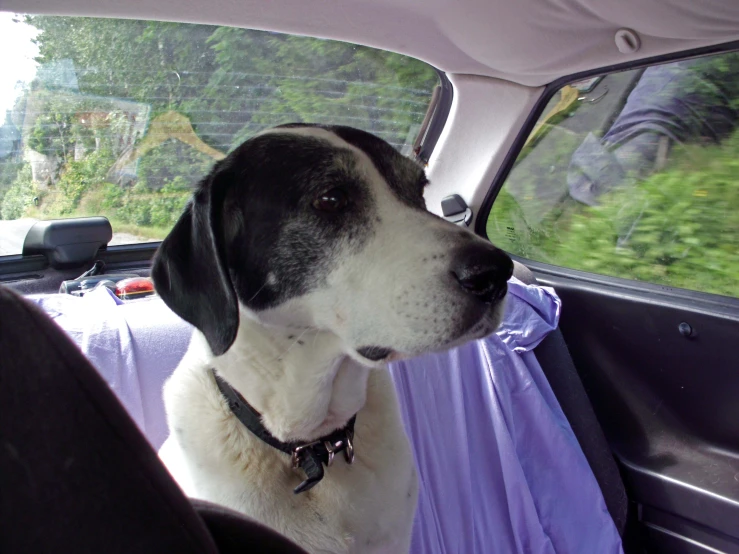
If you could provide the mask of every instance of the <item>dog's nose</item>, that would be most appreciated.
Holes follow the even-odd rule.
[[[491,245],[481,244],[472,244],[464,247],[455,255],[452,273],[463,289],[485,302],[492,302],[498,300],[504,296],[506,291],[506,284],[513,272],[513,263],[509,256],[499,249]]]

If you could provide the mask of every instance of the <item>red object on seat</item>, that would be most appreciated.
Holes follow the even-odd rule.
[[[117,296],[123,300],[130,300],[144,297],[155,294],[154,287],[152,280],[149,278],[140,277],[136,278],[131,278],[122,280],[117,283],[115,291],[116,296]]]

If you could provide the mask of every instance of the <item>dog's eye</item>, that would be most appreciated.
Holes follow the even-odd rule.
[[[337,187],[322,193],[313,201],[313,206],[316,210],[324,212],[337,212],[342,210],[348,205],[348,197],[345,191],[341,188]]]

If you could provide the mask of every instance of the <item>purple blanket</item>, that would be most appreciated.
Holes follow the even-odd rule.
[[[157,450],[169,435],[162,397],[162,385],[174,370],[187,349],[192,328],[167,308],[159,297],[149,297],[130,302],[122,302],[106,288],[100,288],[80,298],[65,294],[33,295],[25,297],[45,310],[80,348],[113,390],[141,430]]]
[[[419,470],[421,489],[412,548],[413,554],[622,554],[621,543],[591,470],[545,378],[532,350],[558,324],[560,301],[551,289],[525,285],[513,278],[510,282],[506,318],[497,334],[454,350],[394,364],[391,369]],[[123,304],[104,288],[80,298],[64,295],[29,296],[63,327],[105,378],[156,449],[166,437],[167,430],[160,389],[186,350],[192,329],[166,308],[157,296]]]
[[[569,425],[532,351],[558,323],[561,301],[548,287],[528,286],[513,278],[510,282],[506,318],[496,334],[446,353],[430,355],[392,365],[391,369],[401,401],[404,420],[412,442],[421,481],[418,514],[414,525],[413,554],[457,553],[462,554],[613,554],[622,553],[621,542],[597,483]]]

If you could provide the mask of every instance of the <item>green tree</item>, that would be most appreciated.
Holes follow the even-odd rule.
[[[264,128],[287,122],[309,122],[350,125],[373,132],[399,147],[414,139],[439,76],[427,64],[398,55],[340,42],[233,28],[146,21],[44,16],[29,16],[26,21],[38,29],[40,72],[29,93],[37,114],[28,146],[60,161],[58,185],[42,199],[41,215],[81,213],[89,209],[109,210],[111,217],[128,224],[170,227],[194,185],[214,161],[182,142],[168,141],[135,160],[122,157],[121,137],[133,128],[121,113],[119,130],[115,111],[123,100],[149,105],[148,121],[171,110],[187,117],[198,137],[210,146],[224,153]],[[105,114],[105,121],[96,126],[82,120],[85,113]],[[126,176],[131,167],[137,168],[133,181]],[[111,178],[120,179],[121,183],[106,183]]]
[[[37,196],[37,191],[32,180],[31,168],[29,164],[23,164],[16,177],[3,196],[0,208],[0,219],[11,220],[23,217],[28,209],[33,205],[33,199]]]
[[[38,62],[43,65],[68,60],[73,62],[81,93],[104,97],[123,98],[151,104],[155,113],[177,108],[184,102],[199,96],[213,69],[213,53],[206,41],[216,27],[151,21],[46,16],[29,16],[26,21],[41,31],[35,40],[39,46]]]
[[[434,85],[439,81],[435,71],[426,64],[400,55],[342,42],[223,27],[216,30],[209,40],[216,54],[216,69],[206,89],[206,98],[220,96],[218,107],[231,106],[230,119],[238,127],[229,146],[234,147],[249,136],[268,127],[289,122],[307,122],[340,124],[358,127],[377,134],[397,146],[405,143],[412,125],[419,125],[423,119]]]
[[[504,188],[496,200],[487,223],[487,236],[499,246],[515,254],[539,261],[586,271],[731,296],[739,296],[739,188],[735,185],[739,169],[739,130],[735,132],[719,145],[689,145],[663,170],[640,181],[630,188],[616,189],[601,197],[599,206],[589,207],[570,200],[536,224],[528,224],[519,203]]]

